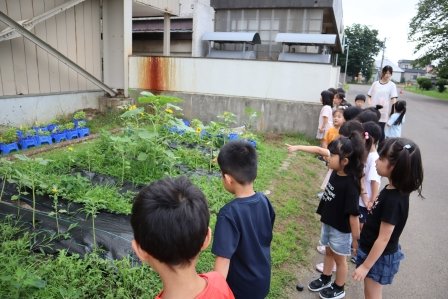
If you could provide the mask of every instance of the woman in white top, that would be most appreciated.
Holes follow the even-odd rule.
[[[381,79],[373,83],[368,92],[368,106],[373,106],[380,105],[384,107],[380,110],[381,114],[379,121],[382,131],[380,142],[384,139],[384,131],[385,125],[389,119],[391,113],[391,109],[392,105],[396,102],[398,96],[397,91],[396,85],[391,80],[393,69],[390,65],[385,65],[382,70]]]

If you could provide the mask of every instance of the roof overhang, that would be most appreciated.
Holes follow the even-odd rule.
[[[261,40],[259,34],[256,32],[207,32],[202,35],[202,40],[207,41],[225,42],[232,43],[244,42],[254,44],[261,44]]]
[[[295,33],[279,33],[276,35],[275,42],[290,44],[313,45],[322,45],[335,46],[336,42],[337,34],[317,34]]]
[[[179,7],[178,0],[155,1],[147,0],[132,0],[132,17],[158,17],[163,16],[166,14],[177,16],[179,15]],[[163,6],[158,7],[156,4],[163,5]],[[164,3],[158,3],[162,1]]]

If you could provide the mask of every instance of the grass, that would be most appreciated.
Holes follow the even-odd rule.
[[[429,90],[425,90],[421,89],[416,86],[408,86],[404,88],[405,90],[410,92],[419,94],[434,98],[444,100],[448,100],[448,89],[441,93],[435,89]]]
[[[0,260],[5,261],[0,264],[0,298],[153,298],[161,287],[161,283],[154,271],[147,267],[136,266],[129,258],[118,261],[108,261],[100,258],[94,253],[81,257],[62,251],[54,257],[41,254],[30,254],[30,249],[36,250],[32,245],[33,236],[10,221],[0,223]],[[285,286],[293,286],[297,270],[307,262],[307,253],[319,231],[319,222],[316,217],[315,211],[318,201],[315,195],[318,190],[325,170],[321,163],[312,154],[288,154],[284,143],[295,144],[307,144],[308,140],[302,136],[263,135],[258,143],[259,169],[255,187],[256,191],[266,191],[276,211],[276,218],[272,248],[272,278],[269,298],[286,298],[289,290]],[[211,226],[213,230],[219,209],[233,197],[223,189],[220,177],[199,177],[192,177],[193,182],[201,188],[209,200],[211,213]],[[197,268],[199,272],[207,272],[213,268],[214,257],[209,248],[202,253]],[[43,156],[52,156],[54,165],[66,169],[67,165],[58,165],[61,161],[58,157],[66,154],[67,150],[59,149]],[[91,143],[76,146],[76,151],[87,151],[91,149]],[[98,128],[102,126],[99,120]]]

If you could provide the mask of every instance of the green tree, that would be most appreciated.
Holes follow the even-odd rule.
[[[438,62],[437,68],[440,77],[448,78],[448,7],[448,1],[444,0],[420,0],[417,5],[418,8],[417,13],[412,19],[409,25],[410,29],[408,39],[416,43],[415,53],[421,53],[419,58],[415,62],[420,66],[424,66],[434,61]]]
[[[368,28],[367,26],[359,24],[354,24],[346,28],[344,32],[346,40],[346,43],[349,47],[349,51],[347,67],[347,76],[356,76],[360,71],[368,81],[372,75],[372,67],[375,61],[374,57],[379,53],[384,43],[378,39],[378,30]],[[346,55],[345,54],[340,54],[338,63],[341,67],[341,71],[345,73],[345,67]]]

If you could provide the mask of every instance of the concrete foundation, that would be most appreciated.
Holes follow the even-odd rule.
[[[89,108],[98,109],[98,97],[104,94],[102,91],[96,91],[94,92],[68,93],[28,96],[18,96],[5,98],[0,96],[0,125],[12,126],[31,125],[37,122],[42,123],[48,122],[60,115],[66,115],[71,114],[78,110]]]
[[[110,98],[112,97],[101,96],[103,97],[99,97],[99,111],[102,113],[110,112],[111,111],[115,111],[119,109],[118,107],[128,105],[134,104],[134,99],[125,97],[116,97]]]
[[[162,94],[183,98],[184,102],[180,105],[183,109],[184,116],[188,119],[197,118],[205,122],[214,121],[218,120],[216,116],[221,114],[226,111],[236,114],[237,118],[237,125],[244,125],[248,120],[248,116],[245,111],[248,107],[261,114],[254,124],[254,130],[264,132],[291,133],[302,133],[310,137],[315,137],[318,124],[318,117],[322,105],[315,103],[292,101],[254,98],[228,96],[204,94],[194,94],[182,92],[162,92]],[[140,90],[130,90],[130,96],[137,99]]]

